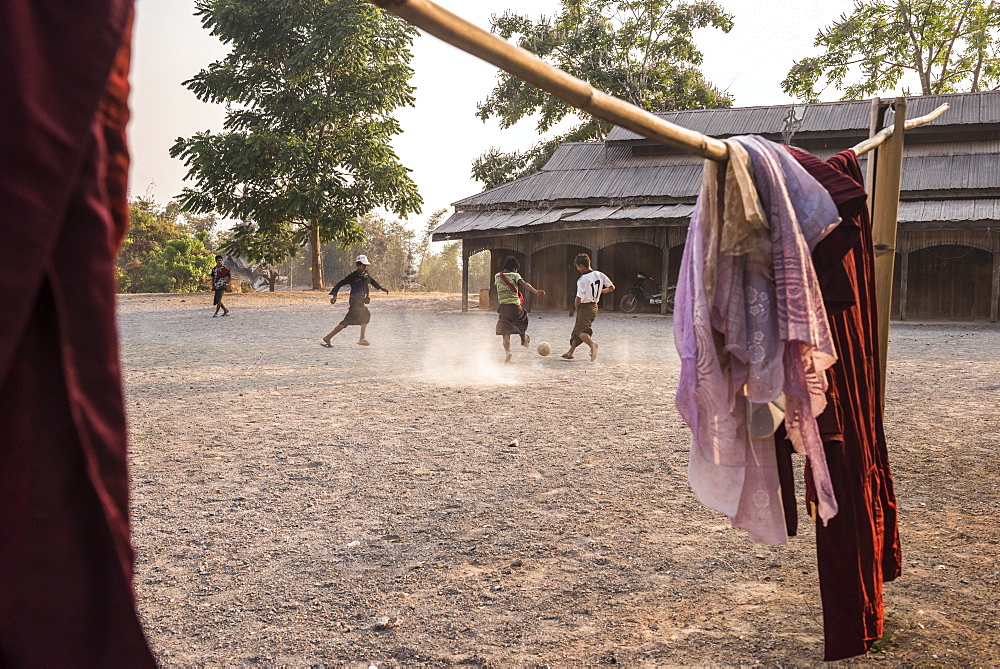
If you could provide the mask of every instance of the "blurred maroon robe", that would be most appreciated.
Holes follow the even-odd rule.
[[[902,569],[896,503],[884,434],[879,378],[880,360],[872,233],[860,167],[854,151],[843,151],[825,162],[803,151],[787,147],[799,163],[828,190],[844,220],[812,253],[839,359],[829,371],[828,409],[818,418],[839,512],[827,525],[816,524],[818,568],[823,609],[826,661],[862,654],[883,634],[883,583],[898,578]],[[807,472],[807,501],[816,500]],[[791,450],[779,448],[779,457]]]
[[[129,219],[126,198],[128,159],[125,138],[133,0],[7,0],[0,7],[0,225],[0,384],[0,666],[155,666],[135,610],[129,522],[126,429],[115,321],[115,258]]]

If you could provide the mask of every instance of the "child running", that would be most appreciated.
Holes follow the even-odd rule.
[[[616,288],[606,275],[599,271],[592,269],[590,258],[586,253],[580,253],[574,260],[574,264],[577,270],[581,274],[577,283],[577,292],[573,308],[568,315],[576,317],[574,328],[571,334],[570,349],[560,357],[569,360],[574,358],[573,354],[576,348],[582,343],[586,343],[590,349],[590,361],[596,360],[598,351],[598,345],[592,338],[593,333],[592,326],[598,312],[598,305],[601,295],[611,292]]]
[[[536,289],[523,279],[519,273],[519,263],[514,257],[507,257],[502,270],[495,275],[494,279],[497,290],[499,304],[498,311],[498,319],[495,330],[496,334],[502,337],[505,354],[505,364],[512,364],[512,354],[510,348],[510,335],[515,334],[520,335],[521,345],[527,347],[530,342],[530,336],[526,334],[529,318],[528,314],[523,308],[523,296],[520,287],[540,297],[545,295],[545,291]]]
[[[359,255],[356,260],[356,270],[336,284],[330,292],[332,296],[330,303],[334,305],[337,301],[337,294],[341,287],[350,285],[349,308],[344,318],[322,341],[323,346],[332,347],[331,338],[350,325],[360,325],[360,334],[359,345],[368,346],[370,342],[365,338],[366,328],[372,315],[366,305],[370,301],[369,292],[369,286],[373,286],[377,289],[389,294],[388,290],[379,285],[377,281],[368,274],[367,269],[370,263],[366,255]]]

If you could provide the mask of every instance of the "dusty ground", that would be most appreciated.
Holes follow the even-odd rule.
[[[459,314],[456,296],[374,298],[368,348],[356,345],[357,327],[340,334],[330,350],[317,345],[346,309],[314,293],[233,295],[231,317],[211,319],[208,296],[122,296],[120,308],[132,441],[133,506],[140,612],[160,661],[186,665],[566,665],[818,664],[822,656],[821,616],[811,527],[784,547],[756,546],[695,500],[686,481],[687,433],[672,403],[678,368],[669,318],[601,315],[595,327],[602,351],[597,363],[544,358],[517,346],[515,366],[503,368],[492,313]],[[998,565],[1000,328],[986,325],[893,325],[886,423],[900,504],[905,565],[902,579],[886,586],[887,634],[861,663],[962,666],[1000,664],[1000,569]],[[541,314],[532,318],[531,335],[562,353],[572,321],[563,314]]]

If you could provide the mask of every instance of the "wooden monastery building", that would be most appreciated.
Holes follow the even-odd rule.
[[[571,259],[582,250],[619,288],[602,302],[603,309],[612,309],[641,270],[663,285],[676,284],[689,219],[701,184],[702,160],[615,126],[603,142],[564,143],[540,171],[454,203],[455,213],[433,233],[433,241],[461,240],[463,245],[463,310],[469,293],[489,286],[468,286],[468,259],[475,254],[488,251],[493,275],[507,256],[516,256],[529,282],[548,291],[544,298],[529,297],[533,309],[564,309],[572,302],[576,276]],[[907,117],[918,118],[947,101],[952,107],[933,122],[906,132],[893,294],[893,317],[905,319],[969,319],[997,321],[1000,298],[1000,91],[908,98]],[[869,137],[870,100],[795,105],[800,123],[790,142],[824,159]],[[780,143],[791,105],[668,112],[657,114],[666,120],[717,138],[755,134]],[[494,306],[496,288],[490,287]]]

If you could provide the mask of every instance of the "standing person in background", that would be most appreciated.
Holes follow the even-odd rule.
[[[523,308],[523,296],[519,289],[523,288],[540,297],[545,295],[545,291],[536,289],[519,275],[519,263],[514,257],[507,257],[502,270],[495,275],[494,279],[497,290],[499,304],[498,311],[498,321],[495,329],[496,335],[501,336],[505,353],[505,364],[512,364],[512,354],[510,348],[510,336],[516,333],[520,337],[521,345],[527,347],[530,342],[530,336],[526,334],[529,318],[527,313]]]
[[[133,1],[129,0],[4,0],[0,5],[0,264],[7,271],[0,285],[0,667],[155,667],[136,611],[130,526],[127,432],[116,324],[116,257],[128,225],[127,183],[129,160],[126,138]]]
[[[337,294],[341,287],[350,285],[349,309],[344,318],[328,335],[323,338],[323,346],[332,347],[331,338],[350,325],[360,325],[360,334],[359,345],[368,346],[370,342],[365,337],[366,329],[371,317],[370,311],[366,305],[370,302],[370,286],[389,294],[388,290],[383,288],[376,280],[369,275],[367,270],[370,263],[366,255],[359,255],[356,260],[356,270],[336,284],[330,292],[332,296],[330,303],[334,305],[337,301]]]
[[[573,360],[575,349],[582,343],[586,343],[590,349],[590,361],[596,360],[599,346],[592,338],[593,333],[592,326],[598,312],[598,304],[601,296],[614,290],[615,286],[605,274],[591,268],[590,256],[582,252],[574,260],[574,264],[580,275],[577,284],[577,292],[574,302],[574,306],[568,315],[577,317],[571,334],[569,350],[560,357]]]
[[[229,310],[223,305],[223,296],[230,281],[231,271],[223,263],[223,256],[215,255],[216,265],[211,271],[212,286],[214,291],[214,299],[213,304],[216,308],[212,318],[217,317],[220,307],[223,311],[223,316],[228,316]]]

